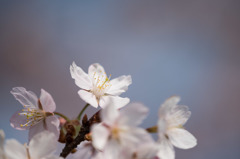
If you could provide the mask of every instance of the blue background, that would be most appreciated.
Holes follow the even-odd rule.
[[[21,104],[16,101],[10,93],[11,87],[23,86],[39,95],[41,87],[51,93],[57,105],[57,111],[64,113],[73,119],[85,104],[79,97],[77,93],[79,89],[71,78],[69,70],[70,64],[74,61],[86,71],[90,64],[98,62],[104,66],[107,74],[112,74],[112,79],[121,75],[132,75],[133,83],[127,92],[122,95],[128,97],[133,101],[143,102],[150,110],[149,115],[142,125],[144,128],[155,124],[158,117],[157,112],[161,103],[167,98],[176,94],[182,97],[181,104],[188,105],[193,114],[185,127],[198,138],[198,144],[195,148],[188,150],[177,150],[176,159],[192,158],[197,159],[209,158],[214,159],[240,159],[240,80],[240,1],[234,0],[218,0],[146,1],[45,1],[0,1],[0,118],[0,128],[4,129],[7,138],[16,138],[23,143],[27,141],[27,131],[18,131],[10,127],[9,122],[10,117],[16,110],[21,109]],[[87,111],[89,116],[97,110],[90,107]]]

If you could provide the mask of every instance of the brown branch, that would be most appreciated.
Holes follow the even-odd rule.
[[[82,125],[80,129],[79,133],[75,139],[71,142],[67,142],[60,155],[60,157],[66,158],[71,151],[77,147],[81,142],[85,140],[85,135],[89,133],[90,131],[91,125],[93,125],[95,123],[99,123],[100,121],[100,111],[99,111],[93,115],[89,120],[86,120],[87,117],[85,115],[82,121]]]

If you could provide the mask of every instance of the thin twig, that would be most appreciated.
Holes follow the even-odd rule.
[[[65,147],[63,149],[61,155],[60,153],[60,157],[66,158],[71,151],[75,148],[83,141],[85,140],[85,135],[89,133],[90,131],[90,127],[95,123],[99,123],[100,121],[100,117],[99,112],[101,111],[99,111],[93,115],[88,121],[83,122],[78,135],[77,136],[71,143],[66,143]]]

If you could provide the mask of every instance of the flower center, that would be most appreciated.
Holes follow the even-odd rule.
[[[115,126],[112,130],[112,136],[114,139],[118,139],[119,138],[119,134],[120,130],[116,127]]]
[[[116,124],[115,126],[114,126],[110,129],[111,133],[111,138],[112,138],[118,141],[119,142],[120,142],[120,138],[121,138],[120,134],[126,132],[125,128],[117,126]]]
[[[111,73],[109,77],[106,76],[106,73],[102,75],[96,75],[96,73],[94,73],[93,77],[94,81],[93,85],[93,89],[92,91],[94,95],[98,98],[104,95],[107,89],[109,89],[111,86],[110,81]]]
[[[24,116],[26,119],[26,123],[20,125],[21,127],[25,127],[32,126],[38,123],[45,118],[51,114],[53,113],[45,112],[46,111],[33,107],[35,108],[31,107],[26,108],[26,106],[23,107],[26,109],[22,109],[22,112],[17,114],[21,115],[19,116]]]

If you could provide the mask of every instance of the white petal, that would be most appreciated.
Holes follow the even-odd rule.
[[[133,126],[136,126],[142,123],[143,119],[145,119],[148,113],[148,108],[143,105],[144,104],[138,103],[132,103],[130,104],[126,107],[122,109],[121,110],[121,119],[119,119],[125,123],[125,124]]]
[[[123,131],[119,133],[120,137],[120,142],[122,146],[135,147],[142,143],[148,143],[153,142],[153,140],[150,134],[144,129],[136,127],[131,127],[127,129],[123,129]]]
[[[132,148],[136,147],[139,142],[140,144],[141,139],[140,139],[129,131],[130,130],[122,129],[123,131],[119,133],[119,139],[117,139],[121,141],[118,143],[122,145],[120,146],[127,147],[132,147]]]
[[[36,95],[32,92],[30,91],[26,91],[26,89],[22,87],[16,87],[12,89],[11,94],[13,94],[13,95],[16,99],[17,100],[23,105],[29,107],[29,106],[37,108],[35,107],[37,107],[37,103],[38,99]]]
[[[120,155],[121,151],[121,147],[122,148],[118,141],[116,140],[111,139],[107,144],[105,149],[104,150],[103,154],[104,158],[102,159],[118,159],[121,154]]]
[[[41,89],[40,101],[42,105],[44,111],[45,110],[47,112],[54,112],[56,108],[56,105],[51,95],[43,89]]]
[[[180,97],[178,96],[171,96],[173,97],[169,97],[164,103],[164,105],[178,105],[176,104],[180,101]]]
[[[55,152],[57,145],[57,140],[54,134],[49,132],[50,131],[44,131],[40,133],[39,133],[32,138],[29,144],[29,152],[31,157],[34,158],[39,159],[47,156]]]
[[[178,96],[173,96],[169,98],[161,105],[161,106],[159,110],[159,116],[162,116],[166,114],[166,112],[169,112],[174,106],[175,108],[177,104],[180,100],[180,97]]]
[[[168,128],[168,124],[166,120],[162,118],[160,118],[157,123],[158,134],[159,138],[164,137],[165,134]]]
[[[8,140],[6,141],[5,150],[7,158],[8,159],[27,159],[27,152],[26,147],[23,146],[25,145],[20,144],[17,140],[13,139]]]
[[[97,108],[98,107],[98,103],[96,97],[93,93],[83,90],[79,90],[81,91],[78,91],[79,96],[87,103],[88,103],[94,107]]]
[[[92,143],[95,148],[99,150],[103,150],[107,142],[108,138],[110,134],[109,135],[109,130],[104,126],[101,124],[96,124],[92,126],[92,131],[91,129],[92,135]]]
[[[196,138],[190,133],[187,130],[179,128],[173,128],[168,131],[168,135],[169,139],[174,146],[182,149],[188,149],[193,147],[196,146],[197,142]]]
[[[24,127],[26,126],[21,127],[21,124],[23,124],[27,123],[27,119],[26,116],[24,116],[18,114],[23,112],[20,110],[16,112],[15,112],[10,119],[10,125],[14,128],[18,130],[25,130],[30,128],[28,127]]]
[[[112,80],[110,80],[111,87],[110,88],[106,93],[108,94],[115,95],[119,95],[124,92],[127,91],[129,85],[132,84],[132,79],[130,75],[126,76],[124,75],[122,76],[121,76]]]
[[[89,74],[87,74],[79,67],[78,67],[75,63],[74,61],[70,67],[70,69],[71,77],[75,80],[75,84],[81,88],[83,89],[90,90],[92,87],[92,82],[88,75]]]
[[[172,108],[168,114],[167,118],[169,125],[169,127],[180,126],[184,125],[190,117],[191,116],[191,112],[189,111],[187,106],[177,105],[177,106]]]
[[[98,76],[104,79],[106,78],[106,74],[104,69],[100,64],[96,63],[95,63],[91,65],[90,65],[88,69],[88,73],[89,77],[93,78],[95,77],[93,76],[98,77]]]
[[[172,144],[167,141],[169,140],[162,140],[160,144],[159,145],[159,150],[157,154],[157,156],[161,159],[174,159],[175,157],[175,153],[172,145],[170,145]]]
[[[131,132],[135,137],[136,137],[140,139],[140,142],[149,143],[153,142],[154,141],[152,137],[145,129],[138,127],[133,128],[133,126]]]
[[[101,114],[101,118],[102,122],[103,122],[109,126],[113,125],[113,124],[117,119],[119,116],[120,115],[119,110],[118,110],[114,107],[115,106],[110,104],[108,105],[103,109],[102,108]]]
[[[107,104],[108,105],[110,103],[117,109],[121,108],[130,102],[130,99],[128,98],[124,98],[117,96],[113,96],[105,95],[107,96],[103,96],[100,98],[99,105],[100,107],[105,108]]]
[[[156,155],[158,151],[158,145],[153,142],[149,143],[144,143],[140,145],[136,152],[137,156],[137,159],[153,159]]]

